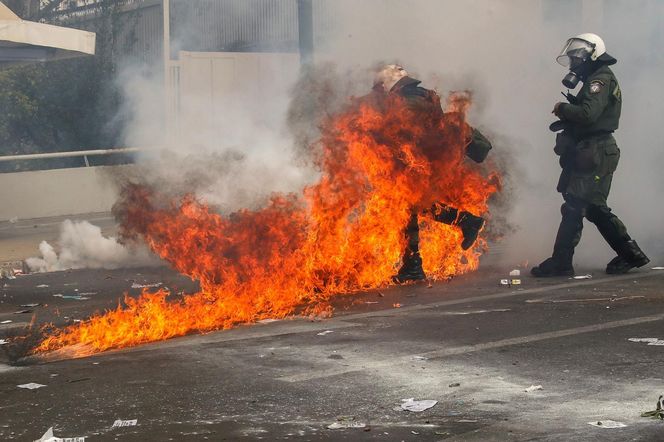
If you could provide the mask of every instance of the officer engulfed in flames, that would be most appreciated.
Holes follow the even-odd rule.
[[[454,126],[452,115],[443,112],[439,95],[434,91],[419,86],[421,81],[410,77],[403,67],[395,64],[391,64],[383,67],[375,73],[373,91],[361,100],[379,109],[384,109],[392,103],[404,103],[413,114],[422,128],[421,134],[413,142],[427,149],[442,149],[439,133],[441,127]],[[466,250],[474,244],[484,224],[484,218],[448,205],[444,201],[434,202],[430,210],[433,219],[439,222],[459,227],[463,235],[462,249]],[[405,229],[407,244],[399,271],[392,279],[398,283],[422,280],[426,278],[422,265],[422,259],[419,252],[419,237],[418,208],[413,208],[409,222]],[[468,135],[466,142],[466,156],[479,164],[484,161],[492,147],[489,141],[478,130],[466,125],[462,128]]]

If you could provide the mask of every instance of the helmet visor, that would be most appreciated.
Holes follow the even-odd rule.
[[[575,38],[572,38],[567,41],[560,54],[556,59],[558,63],[565,67],[574,67],[575,64],[579,64],[585,62],[590,56],[594,50],[594,45],[593,45],[587,41]]]

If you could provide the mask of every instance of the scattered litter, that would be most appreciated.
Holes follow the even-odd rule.
[[[501,279],[500,281],[501,285],[511,286],[514,285],[519,285],[521,284],[521,280],[519,279]]]
[[[456,421],[456,422],[461,423],[477,423],[478,421],[479,420],[469,419],[461,419]]]
[[[536,391],[543,390],[543,389],[542,385],[531,385],[531,386],[525,389],[524,391],[528,393],[531,392]]]
[[[449,387],[460,387],[461,384],[459,383],[453,383],[449,384]]]
[[[623,423],[611,420],[605,420],[601,421],[598,421],[588,422],[588,424],[597,427],[605,428],[610,429],[626,427],[626,426],[628,426]]]
[[[420,435],[420,433],[413,430],[411,430],[411,433],[414,435]]]
[[[500,282],[501,285],[509,285],[510,283],[511,282],[507,279],[501,279]]]
[[[263,319],[259,321],[257,322],[259,323],[263,323],[261,324],[276,322],[280,320],[278,319],[266,318],[268,319]]]
[[[52,296],[57,297],[59,297],[63,299],[84,300],[88,300],[91,298],[79,295],[69,295],[55,294]]]
[[[53,433],[53,427],[50,427],[44,434],[40,439],[33,441],[36,442],[85,442],[85,437],[69,437],[65,438],[55,437]]]
[[[119,427],[123,427],[136,426],[137,424],[137,419],[133,419],[135,420],[115,420],[111,428]]]
[[[520,271],[519,269],[515,269],[511,271],[510,270],[509,276],[520,276]]]
[[[88,296],[95,295],[98,293],[96,292],[82,292],[77,294],[80,296]]]
[[[316,334],[319,336],[323,336],[334,332],[331,330],[327,330],[319,333]]]
[[[164,283],[158,282],[160,283],[147,284],[141,285],[143,284],[138,284],[134,282],[131,287],[132,289],[141,288],[155,288],[160,286]]]
[[[428,360],[428,358],[423,356],[412,356],[411,359],[415,360],[419,360],[423,361]]]
[[[592,275],[590,274],[584,274],[586,275],[582,275],[574,276],[573,279],[577,280],[588,279],[592,279]]]
[[[664,340],[657,338],[629,338],[628,341],[632,342],[643,343],[647,343],[647,345],[658,346],[664,346]]]
[[[400,406],[402,410],[414,412],[421,412],[430,408],[436,405],[439,402],[435,400],[425,400],[415,401],[414,398],[402,399],[402,403],[403,402]]]
[[[511,281],[511,285],[519,285],[521,284],[521,280],[519,279],[512,279]]]
[[[19,307],[30,308],[36,307],[43,306],[43,304],[37,303],[31,303],[27,304],[23,304]]]
[[[341,417],[337,419],[337,421],[327,426],[328,429],[336,429],[357,428],[365,428],[366,424],[361,422],[357,422],[354,417]]]
[[[43,387],[47,386],[46,385],[35,383],[29,383],[25,384],[17,385],[18,388],[31,389],[29,390],[37,389]]]
[[[664,267],[660,266],[656,266],[658,267],[653,267],[650,269],[655,270],[664,270]]]
[[[34,310],[26,309],[25,310],[21,310],[13,312],[13,314],[23,314],[32,313],[33,311]]]
[[[13,224],[18,222],[19,220],[19,218],[17,217],[13,217],[9,219],[9,222]]]
[[[46,284],[39,284],[41,285],[37,285],[36,288],[47,288],[50,286]]]
[[[365,301],[365,304],[378,304],[378,301]]]
[[[8,343],[9,341],[4,339],[0,339],[0,345],[4,345]]]
[[[400,303],[394,303],[393,306],[395,308],[401,308],[402,306],[402,304]]]
[[[8,324],[14,322],[11,320],[2,320],[4,321],[0,321],[0,324]]]
[[[641,414],[641,417],[650,417],[658,419],[664,419],[664,396],[660,395],[656,405],[656,409],[652,411],[648,411]]]

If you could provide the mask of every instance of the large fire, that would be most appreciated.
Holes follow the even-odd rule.
[[[462,251],[460,229],[436,222],[425,212],[435,200],[486,217],[488,197],[500,189],[500,174],[488,164],[480,168],[463,156],[469,128],[464,120],[469,103],[466,96],[451,96],[445,118],[437,122],[435,144],[415,142],[423,138],[421,121],[397,99],[386,112],[358,99],[323,125],[318,163],[322,178],[299,195],[274,195],[262,210],[242,210],[225,217],[217,213],[191,195],[169,201],[153,189],[136,184],[127,185],[119,214],[124,235],[142,238],[154,251],[178,271],[200,282],[200,292],[180,297],[161,289],[153,293],[146,291],[136,300],[125,295],[124,305],[65,328],[49,332],[34,353],[75,347],[77,356],[199,332],[222,329],[267,318],[282,318],[291,314],[329,312],[330,296],[389,285],[405,247],[404,229],[413,208],[421,210],[421,251],[427,276],[435,280],[476,269],[486,242],[482,237],[471,250]]]

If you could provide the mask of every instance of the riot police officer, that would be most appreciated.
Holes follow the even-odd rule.
[[[622,97],[620,86],[610,67],[618,61],[607,53],[603,40],[595,34],[585,33],[569,39],[556,60],[570,70],[563,80],[563,85],[573,90],[579,82],[583,84],[577,95],[567,94],[568,103],[556,103],[552,112],[560,119],[550,126],[553,131],[559,131],[554,150],[560,157],[562,171],[557,190],[562,193],[564,200],[561,210],[562,217],[555,241],[552,256],[530,270],[535,277],[566,276],[575,274],[572,263],[574,250],[581,238],[584,217],[595,225],[605,240],[618,255],[607,264],[606,270],[607,274],[620,274],[649,263],[649,259],[629,235],[624,224],[611,210],[607,204],[613,173],[616,169],[621,154],[612,133],[618,128],[621,111]]]
[[[440,142],[435,128],[439,126],[440,121],[452,116],[443,112],[438,94],[434,91],[420,86],[420,81],[409,76],[407,71],[401,65],[391,64],[382,67],[375,75],[372,93],[362,98],[379,108],[390,102],[389,97],[400,97],[417,117],[427,136],[417,141],[423,145],[432,143],[431,149],[440,148]],[[461,211],[442,202],[435,202],[429,211],[433,219],[439,222],[460,228],[463,236],[461,247],[465,250],[471,247],[476,241],[485,221],[483,218],[466,211]],[[426,276],[422,267],[422,261],[419,251],[419,231],[418,212],[414,209],[405,230],[407,243],[402,260],[402,265],[392,280],[397,283],[424,280]],[[484,161],[492,147],[488,139],[475,128],[468,127],[469,138],[466,142],[465,155],[477,163]]]

